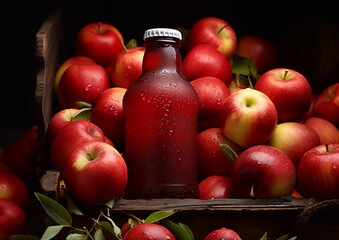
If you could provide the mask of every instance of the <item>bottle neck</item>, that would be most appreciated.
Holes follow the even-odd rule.
[[[176,72],[182,75],[182,64],[181,57],[179,49],[180,45],[180,41],[178,39],[165,37],[155,37],[153,38],[149,38],[145,40],[145,47],[146,47],[144,56],[143,61],[143,66],[142,73],[145,74],[149,72],[156,72],[166,70],[170,72]]]

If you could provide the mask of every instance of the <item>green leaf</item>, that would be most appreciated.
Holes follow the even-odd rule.
[[[263,233],[265,234],[259,239],[262,240],[267,240],[267,232]]]
[[[194,236],[192,232],[187,225],[181,223],[177,224],[173,222],[168,219],[165,219],[161,221],[161,224],[168,229],[169,229],[174,236],[176,240],[194,240]]]
[[[117,237],[121,236],[121,230],[110,217],[105,216],[106,219],[108,220],[112,227],[114,235]]]
[[[248,58],[244,57],[239,54],[235,53],[230,62],[232,69],[232,73],[236,73],[247,76],[248,75],[250,74],[249,65],[252,60],[252,58]]]
[[[71,216],[67,210],[60,204],[54,200],[44,195],[37,192],[34,192],[35,195],[41,204],[47,214],[56,222],[61,225],[71,226],[72,224],[72,220]]]
[[[66,198],[67,209],[70,214],[74,214],[73,213],[80,216],[83,216],[83,214],[76,204],[74,202],[71,197],[67,195]]]
[[[108,200],[108,201],[104,203],[104,205],[111,209],[112,209],[115,203],[115,198],[114,198],[110,200]]]
[[[14,235],[9,237],[9,240],[37,240],[41,239],[37,237],[32,235],[18,234],[20,235]]]
[[[128,49],[133,47],[137,47],[137,40],[133,38],[132,39],[131,38],[125,47],[127,48],[125,49]]]
[[[150,214],[144,221],[146,223],[153,223],[159,221],[172,215],[176,212],[172,210],[167,210],[165,211],[157,211]]]
[[[249,68],[250,76],[256,81],[260,78],[260,74],[259,76],[256,65],[254,61],[252,60],[254,59],[252,59],[249,64]]]
[[[87,239],[87,236],[85,234],[77,233],[71,233],[73,234],[69,234],[66,238],[66,240],[83,240]]]
[[[296,237],[289,238],[289,234],[286,234],[276,239],[277,240],[294,240],[298,238]]]
[[[101,229],[100,229],[96,230],[96,231],[94,235],[94,239],[97,240],[106,240],[106,238],[105,238],[103,233]]]
[[[115,235],[115,234],[114,230],[112,226],[109,222],[105,221],[100,221],[98,222],[101,227],[110,233],[114,235]]]
[[[232,162],[234,162],[238,156],[236,152],[227,144],[223,143],[219,143],[219,145],[221,149],[223,156],[227,159]]]
[[[51,226],[47,227],[42,237],[41,236],[41,240],[48,240],[53,238],[65,227],[71,227],[68,225],[57,225],[55,226]]]
[[[88,107],[86,108],[82,108],[73,115],[72,120],[73,121],[81,120],[85,120],[89,121],[91,116],[92,110],[92,108]]]
[[[92,108],[92,104],[82,101],[77,101],[76,103],[76,107],[80,109],[85,108]]]

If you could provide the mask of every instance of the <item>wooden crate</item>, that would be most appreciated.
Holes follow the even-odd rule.
[[[153,211],[170,209],[177,211],[170,219],[176,222],[182,222],[191,228],[197,240],[202,239],[211,231],[222,227],[230,228],[238,232],[242,239],[251,240],[258,240],[267,231],[271,240],[287,233],[298,236],[298,239],[312,240],[327,239],[339,239],[339,200],[317,201],[310,199],[297,199],[290,197],[266,200],[260,199],[219,199],[209,200],[187,199],[165,199],[135,200],[117,199],[112,210],[113,219],[121,226],[125,223],[128,217],[127,213],[131,213],[141,218],[145,217]],[[36,90],[34,99],[36,108],[36,114],[38,129],[38,137],[39,147],[38,162],[42,178],[42,186],[41,191],[60,201],[59,190],[60,173],[48,170],[47,152],[48,148],[45,141],[46,130],[50,119],[54,112],[55,101],[53,91],[53,82],[57,67],[62,59],[59,58],[63,41],[62,16],[60,11],[54,11],[42,25],[36,36],[36,54],[38,66]],[[90,206],[88,215],[84,217],[75,217],[79,225],[89,223],[91,218],[97,214],[97,207]],[[42,222],[47,226],[51,223],[47,220]]]

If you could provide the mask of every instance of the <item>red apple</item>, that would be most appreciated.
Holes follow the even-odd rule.
[[[323,118],[333,123],[338,129],[339,127],[339,83],[335,83],[324,90],[322,91],[314,105],[314,116]]]
[[[240,236],[233,230],[225,228],[219,228],[221,229],[214,230],[207,235],[203,240],[237,240],[241,240]]]
[[[278,56],[278,49],[276,45],[272,42],[266,39],[257,36],[249,35],[245,35],[238,40],[237,45],[237,53],[245,57],[253,57],[253,60],[256,65],[259,75],[273,68],[277,60]]]
[[[298,164],[304,153],[305,153],[312,148],[316,146],[320,145],[320,139],[317,133],[310,127],[302,123],[294,122],[286,122],[278,124],[278,125],[273,134],[271,139],[267,143],[267,144],[280,150],[286,154],[292,161],[297,169]]]
[[[185,52],[187,53],[194,47],[200,44],[207,44],[211,46],[216,49],[224,55],[227,59],[231,59],[235,52],[237,43],[236,35],[233,29],[229,23],[222,19],[213,17],[207,17],[199,20],[193,24],[186,37],[184,45]]]
[[[120,51],[118,55],[114,58],[112,60],[108,66],[107,69],[111,82],[114,87],[118,87],[127,88],[134,82],[139,78],[142,71],[143,58],[145,51],[145,47],[133,47],[128,49],[126,48]]]
[[[122,197],[127,183],[127,167],[125,162],[120,153],[115,148],[108,144],[103,142],[87,142],[74,148],[72,152],[69,155],[63,169],[64,180],[68,190],[72,197],[86,204],[96,204],[103,203],[116,197]]]
[[[99,97],[93,109],[91,114],[90,121],[99,126],[106,136],[110,139],[118,146],[122,146],[124,142],[124,125],[123,108],[122,104],[124,95],[127,89],[118,87],[114,87],[105,90]]]
[[[272,101],[277,109],[279,122],[296,121],[300,121],[302,117],[306,114],[311,104],[312,100],[312,90],[310,85],[305,77],[301,74],[293,70],[281,68],[276,68],[278,69],[273,69],[266,72],[258,79],[254,87],[255,89],[260,91],[266,94]]]
[[[66,108],[68,109],[63,109],[54,114],[50,120],[47,127],[46,136],[48,142],[50,143],[59,130],[73,120],[73,117],[78,113],[79,109],[75,108]]]
[[[37,153],[38,144],[37,143],[37,127],[33,126],[25,131],[24,134],[17,139],[8,146],[7,146],[2,155],[1,159],[9,169],[13,173],[21,178],[25,181],[34,179],[37,175],[36,174],[36,168],[35,161]]]
[[[166,228],[164,226],[153,223],[143,223],[135,226],[128,231],[124,238],[124,240],[137,240],[135,239],[142,240],[148,240],[152,239],[163,240],[175,240],[175,239],[172,233]]]
[[[302,118],[301,121],[304,121],[308,119],[309,118],[314,116],[314,107],[315,103],[317,100],[319,96],[318,94],[312,94],[312,100],[310,106],[308,110]]]
[[[6,199],[11,200],[17,203],[21,208],[25,209],[29,206],[30,202],[30,195],[29,190],[26,184],[21,178],[16,175],[12,173],[6,172],[0,172],[0,199]]]
[[[326,199],[339,198],[339,143],[333,144],[323,144],[315,147],[311,149],[305,153],[300,161],[297,172],[298,180],[299,185],[303,194],[307,197],[312,197],[320,199]]]
[[[219,79],[214,77],[201,77],[190,82],[196,91],[199,97],[199,102],[198,125],[198,129],[200,130],[209,128],[214,127],[220,127],[220,118],[223,104],[226,99],[230,94],[228,87]]]
[[[285,195],[291,195],[294,189],[296,181],[296,171],[292,162],[286,154],[276,148],[266,145],[257,145],[247,149],[240,154],[233,164],[230,177],[232,186],[232,191],[235,197],[246,198],[274,198]]]
[[[17,204],[13,201],[6,199],[0,199],[0,239],[5,240],[9,238],[11,236],[19,234],[24,234],[26,230],[27,220],[26,215],[22,208]]]
[[[229,85],[228,86],[230,93],[232,93],[249,87],[248,80],[246,82],[241,80],[240,79],[237,83],[237,81],[233,79]]]
[[[215,175],[206,178],[199,183],[199,188],[200,192],[199,199],[205,200],[212,199],[216,199],[231,198],[232,196],[231,189],[231,185],[230,178],[225,176]]]
[[[71,122],[62,128],[56,135],[51,143],[49,151],[50,161],[53,167],[57,170],[62,171],[64,167],[67,160],[68,155],[78,146],[82,145],[87,142],[96,141],[104,142],[105,140],[104,134],[100,128],[93,123],[85,120],[80,120]]]
[[[99,95],[106,89],[110,87],[110,81],[106,70],[102,66],[95,64],[90,65],[73,65],[68,68],[63,74],[60,80],[58,89],[57,94],[57,98],[61,108],[77,108],[77,101],[83,101],[90,104],[94,105]]]
[[[76,36],[75,41],[75,51],[76,55],[87,56],[91,58],[98,64],[104,67],[107,67],[111,60],[122,50],[124,42],[123,37],[117,28],[109,24],[105,23],[97,22],[99,23],[91,23],[84,26],[80,29]]]
[[[322,118],[314,117],[312,117],[307,119],[304,123],[306,125],[312,128],[316,131],[319,136],[320,140],[320,144],[322,144],[339,143],[339,132],[338,128],[329,121]]]
[[[71,66],[73,65],[88,64],[96,64],[96,62],[92,59],[88,57],[84,56],[73,56],[64,61],[58,68],[56,74],[54,82],[54,89],[56,93],[57,91],[62,74]]]
[[[220,128],[209,128],[199,133],[197,142],[198,146],[198,175],[200,179],[203,179],[210,176],[215,175],[220,175],[229,176],[230,174],[232,163],[234,159],[230,159],[224,156],[222,152],[221,148],[219,144],[228,144],[234,152],[238,155],[244,150],[233,142],[224,136]]]
[[[232,71],[231,66],[227,58],[214,48],[208,45],[204,44],[200,44],[191,49],[187,54],[184,59],[182,68],[184,76],[191,81],[192,80],[203,77],[215,77],[221,80],[227,85],[232,81]]]
[[[223,114],[222,118],[221,129],[225,136],[240,146],[246,148],[253,145],[264,144],[269,139],[270,139],[277,125],[277,111],[272,101],[263,93],[254,89],[246,88],[231,94],[224,103],[223,108]]]

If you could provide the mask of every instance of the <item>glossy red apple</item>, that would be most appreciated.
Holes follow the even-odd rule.
[[[235,52],[237,43],[236,35],[233,29],[229,23],[222,19],[214,17],[205,17],[195,22],[189,31],[186,37],[184,45],[185,52],[188,53],[191,49],[200,44],[207,44],[211,46],[216,49],[224,55],[227,59],[231,59]]]
[[[124,95],[127,89],[118,87],[114,87],[105,90],[99,97],[93,109],[91,114],[90,121],[99,126],[106,136],[117,146],[122,146],[124,142],[124,125],[123,108],[122,104]]]
[[[277,69],[272,69],[264,73],[257,81],[253,88],[264,93],[271,99],[277,109],[279,122],[296,121],[300,121],[305,114],[308,110],[311,104],[312,100],[312,90],[310,85],[306,78],[300,73],[290,69],[276,68]]]
[[[62,74],[57,92],[57,98],[61,108],[77,108],[77,101],[83,101],[90,104],[94,105],[99,95],[106,89],[110,87],[110,81],[106,70],[102,66],[95,64],[90,65],[72,65]]]
[[[339,127],[339,83],[335,83],[328,87],[324,90],[322,91],[314,105],[314,116],[323,118],[333,123],[338,129]]]
[[[207,235],[203,240],[237,240],[241,240],[240,236],[233,230],[229,229],[222,227],[224,228],[222,228],[215,230],[214,230]]]
[[[244,198],[266,198],[264,199],[274,198],[285,195],[291,195],[294,189],[296,182],[296,171],[292,162],[286,154],[276,148],[266,145],[257,145],[247,149],[240,154],[233,164],[230,177],[232,186],[232,191],[235,197]]]
[[[145,51],[145,47],[133,47],[128,49],[126,48],[120,51],[118,55],[114,58],[112,60],[108,66],[107,69],[111,82],[114,87],[118,87],[127,88],[139,78],[142,71],[143,58]]]
[[[302,123],[296,122],[286,122],[278,124],[278,125],[273,134],[271,139],[267,143],[267,144],[280,150],[286,154],[292,161],[296,168],[297,168],[300,160],[305,153],[312,148],[316,146],[320,145],[320,139],[317,133],[310,127]]]
[[[314,107],[315,103],[317,100],[319,96],[318,94],[312,94],[312,99],[311,104],[308,110],[302,118],[301,121],[304,121],[311,117],[314,117]]]
[[[34,179],[37,177],[35,160],[36,160],[38,144],[37,141],[37,127],[33,126],[25,131],[24,134],[17,139],[8,146],[7,146],[2,155],[1,159],[9,169],[13,173],[21,178],[25,181]]]
[[[266,39],[257,36],[251,35],[245,35],[238,40],[237,44],[237,48],[236,52],[245,57],[253,57],[253,60],[257,68],[259,74],[262,74],[267,71],[274,67],[278,58],[278,47],[272,42]]]
[[[28,187],[24,181],[21,178],[14,174],[9,172],[0,172],[0,199],[7,199],[16,202],[21,208],[26,209],[27,209],[30,203],[30,193]]]
[[[197,142],[198,146],[198,153],[197,151],[198,159],[198,175],[200,179],[203,179],[210,176],[214,175],[218,175],[229,176],[234,159],[228,158],[224,156],[221,149],[220,144],[225,144],[229,145],[232,150],[238,155],[244,150],[233,142],[224,136],[220,128],[209,128],[199,133]]]
[[[56,135],[51,143],[49,151],[50,161],[53,167],[57,170],[62,171],[64,167],[67,160],[69,154],[78,146],[82,145],[87,142],[96,141],[104,142],[105,140],[104,134],[100,128],[93,123],[85,120],[80,120],[71,122],[62,128]]]
[[[199,97],[198,127],[199,130],[201,130],[213,127],[220,127],[220,120],[223,103],[230,94],[228,87],[219,79],[214,77],[203,77],[194,80],[190,82],[196,91]]]
[[[307,119],[304,123],[306,125],[310,127],[316,131],[319,136],[320,140],[320,144],[322,144],[339,143],[339,131],[337,127],[329,121],[322,118],[314,117],[312,117]]]
[[[6,199],[0,199],[0,238],[1,240],[5,240],[9,238],[11,236],[19,234],[24,234],[26,231],[27,222],[27,218],[25,213],[21,207],[13,201]]]
[[[124,42],[123,36],[121,34],[118,29],[111,25],[110,24],[98,22],[99,23],[91,23],[84,26],[80,29],[76,36],[75,41],[75,51],[76,55],[85,56],[92,58],[96,63],[104,67],[107,67],[111,60],[122,50]]]
[[[199,199],[205,200],[212,199],[217,199],[230,198],[232,197],[231,186],[230,178],[225,176],[215,175],[206,178],[202,180],[199,184],[199,190],[200,192]]]
[[[74,148],[68,156],[63,169],[64,180],[68,190],[72,197],[86,204],[96,204],[103,203],[116,197],[122,197],[127,183],[127,178],[128,176],[126,163],[119,152],[115,148],[108,144],[103,142],[87,142]]]
[[[300,187],[303,194],[307,197],[313,197],[319,199],[332,199],[339,198],[339,144],[337,143],[335,144],[323,144],[315,147],[311,149],[305,153],[300,161],[297,172],[298,179],[298,183]]]
[[[227,85],[232,81],[232,71],[231,66],[227,58],[214,48],[208,45],[204,44],[200,44],[191,49],[187,54],[183,60],[182,70],[185,77],[191,81],[198,78],[205,77],[215,77],[221,80]]]
[[[277,125],[278,118],[276,109],[272,101],[263,93],[254,89],[246,88],[231,94],[224,103],[223,108],[223,114],[221,124],[221,130],[226,137],[240,146],[246,148],[254,145],[263,144],[270,139]]]
[[[48,124],[46,134],[47,141],[50,143],[59,130],[73,120],[73,117],[78,113],[79,109],[75,108],[66,108],[68,109],[63,109],[54,114],[51,118]]]
[[[135,239],[142,240],[148,240],[152,239],[163,240],[175,240],[175,239],[172,233],[166,228],[164,226],[153,223],[144,223],[135,226],[128,231],[124,238],[124,240],[137,240]]]
[[[73,56],[64,61],[58,68],[56,74],[54,82],[54,89],[56,93],[57,91],[62,74],[71,66],[73,65],[88,64],[96,64],[96,62],[92,59],[88,57],[84,56]]]

